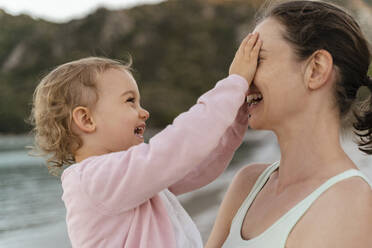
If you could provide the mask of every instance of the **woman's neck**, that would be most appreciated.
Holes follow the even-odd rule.
[[[339,121],[331,116],[321,117],[316,115],[311,118],[304,119],[296,122],[296,125],[285,127],[274,131],[277,135],[281,153],[281,158],[278,181],[279,190],[284,189],[290,185],[305,181],[309,179],[324,178],[354,166],[342,148],[340,142],[340,126]]]

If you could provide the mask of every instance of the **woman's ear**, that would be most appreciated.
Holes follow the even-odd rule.
[[[75,108],[74,107],[72,114],[72,118],[73,122],[79,130],[85,133],[91,133],[95,131],[96,127],[96,125],[91,114],[91,113],[88,108],[80,106],[79,106]]]
[[[333,69],[333,59],[331,55],[328,51],[322,49],[315,52],[313,54],[310,58],[307,64],[305,72],[305,82],[307,87],[311,90],[315,90],[322,87],[328,82],[329,82],[332,77]]]

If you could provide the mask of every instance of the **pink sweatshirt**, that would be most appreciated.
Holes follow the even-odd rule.
[[[187,112],[183,113],[176,118],[172,124],[150,139],[149,144],[143,143],[127,150],[88,158],[67,168],[62,175],[63,198],[67,211],[66,220],[70,239],[73,247],[95,247],[161,248],[166,247],[175,248],[177,242],[169,215],[159,193],[167,189],[172,193],[176,195],[188,192],[199,188],[209,183],[218,177],[224,170],[230,161],[236,149],[241,143],[247,127],[247,118],[246,108],[242,107],[249,86],[243,77],[236,75],[231,76],[218,82],[214,88],[200,97],[197,103]]]

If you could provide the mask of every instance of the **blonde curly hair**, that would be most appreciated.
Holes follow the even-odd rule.
[[[33,155],[46,157],[48,169],[51,174],[58,175],[63,166],[75,163],[74,154],[82,145],[82,141],[80,137],[73,132],[71,128],[72,120],[72,112],[75,107],[82,106],[92,108],[98,100],[98,93],[96,84],[97,76],[109,69],[115,69],[126,70],[129,74],[131,70],[130,65],[132,63],[124,64],[118,61],[106,58],[93,57],[89,57],[60,65],[43,78],[34,92],[32,109],[30,121],[34,127],[33,131],[35,138],[35,144],[32,148]]]

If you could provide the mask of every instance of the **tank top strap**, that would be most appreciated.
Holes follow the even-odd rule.
[[[233,235],[238,235],[240,239],[240,237],[241,227],[246,213],[259,192],[260,192],[263,187],[266,183],[273,172],[279,167],[280,161],[277,161],[272,164],[265,169],[258,178],[250,192],[240,207],[233,219],[232,222],[230,230],[230,234]]]
[[[313,192],[309,195],[283,216],[282,220],[276,228],[278,228],[285,232],[285,239],[283,239],[283,244],[284,246],[286,241],[290,233],[294,227],[301,218],[318,198],[326,191],[334,185],[339,182],[346,179],[357,176],[360,177],[367,182],[372,189],[372,184],[368,178],[360,171],[355,169],[351,169],[341,173],[329,179]]]

